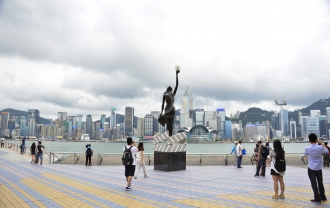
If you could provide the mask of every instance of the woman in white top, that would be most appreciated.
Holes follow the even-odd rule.
[[[138,147],[138,153],[136,155],[136,167],[137,167],[135,171],[134,178],[135,179],[137,179],[137,175],[139,172],[141,167],[142,167],[144,174],[145,179],[147,177],[148,177],[147,173],[146,172],[144,158],[144,154],[143,156],[144,151],[143,142],[139,142]]]
[[[269,156],[271,160],[271,173],[274,183],[274,187],[275,195],[271,197],[274,199],[278,199],[279,198],[284,199],[284,193],[285,185],[283,179],[285,172],[280,172],[276,170],[275,166],[276,162],[276,158],[280,158],[284,160],[285,158],[285,153],[279,140],[274,140],[273,144],[273,148],[275,148],[271,151],[270,152]],[[280,188],[281,192],[279,196],[278,194],[278,182],[280,184]]]

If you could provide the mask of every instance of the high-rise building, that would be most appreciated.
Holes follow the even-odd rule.
[[[283,136],[288,136],[290,133],[289,127],[288,110],[282,109],[280,113],[279,114],[279,125],[280,129],[283,133],[282,137]],[[283,121],[283,125],[282,123]]]
[[[296,125],[296,121],[292,120],[290,120],[290,135],[291,139],[296,139],[297,138]]]
[[[61,128],[63,126],[63,122],[67,120],[67,112],[58,112],[58,117],[57,117],[59,120],[59,127]]]
[[[39,110],[35,109],[28,109],[27,120],[27,121],[29,124],[29,132],[28,136],[39,137],[37,129],[37,125],[39,122],[40,113]]]
[[[137,127],[137,133],[138,131],[137,136],[137,137],[143,139],[144,135],[144,118],[138,118]]]
[[[106,117],[105,113],[104,115],[103,113],[100,118],[100,129],[104,129],[104,125]]]
[[[144,118],[144,139],[153,139],[155,130],[155,120],[156,120],[153,115],[149,114],[147,114]]]
[[[80,130],[82,129],[82,119],[83,115],[78,114],[77,117],[77,129]]]
[[[320,137],[319,119],[319,117],[308,117],[307,120],[307,135],[311,134],[312,133],[316,134],[318,138],[319,137]]]
[[[112,129],[112,128],[117,126],[116,117],[116,108],[110,108],[110,129]]]
[[[204,111],[204,118],[205,124],[203,124],[207,127],[210,127],[209,122],[211,120],[216,120],[217,123],[217,112],[215,111]],[[217,129],[217,128],[218,127],[214,128]],[[216,125],[217,127],[217,124]]]
[[[196,109],[195,112],[195,125],[205,125],[205,120],[204,109]]]
[[[224,138],[225,132],[225,119],[226,115],[225,108],[217,108],[216,111],[217,126],[216,131],[217,129],[220,133],[222,137],[223,138]]]
[[[77,117],[75,116],[68,116],[69,127],[68,130],[68,137],[73,139],[77,138]]]
[[[271,118],[271,127],[275,130],[279,130],[280,129],[279,126],[279,118],[278,114],[274,114],[276,115],[272,115]]]
[[[321,115],[317,118],[319,118],[319,123],[320,137],[327,138],[328,138],[327,121],[327,116],[325,115]]]
[[[134,108],[132,107],[125,107],[125,121],[124,119],[125,130],[124,132],[125,136],[133,136],[134,130],[133,132],[134,125],[133,127],[134,123]]]
[[[187,87],[184,93],[183,92],[182,107],[180,110],[180,124],[181,128],[186,127],[192,127],[193,125],[193,104],[193,98],[192,94],[187,85]]]
[[[26,116],[21,116],[20,119],[20,136],[24,137],[27,136],[27,125]]]
[[[225,123],[225,132],[224,130],[225,134],[225,139],[230,140],[232,139],[232,127],[231,120],[226,120]]]
[[[97,122],[95,124],[95,138],[100,139],[100,124],[101,123]]]
[[[8,125],[10,113],[8,112],[2,112],[1,115],[1,136],[5,135],[5,130],[8,129]]]
[[[310,110],[310,117],[319,117],[321,114],[320,110]]]
[[[92,135],[92,117],[91,115],[87,115],[86,120],[86,134],[89,134],[89,138],[91,139],[93,138]]]

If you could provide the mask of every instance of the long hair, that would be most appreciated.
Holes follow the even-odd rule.
[[[31,146],[31,149],[35,149],[36,147],[36,145],[34,141]]]
[[[138,147],[139,152],[140,151],[144,151],[143,142],[139,142]]]
[[[284,156],[285,153],[282,147],[280,140],[274,140],[273,145],[274,150],[276,154],[276,156]]]

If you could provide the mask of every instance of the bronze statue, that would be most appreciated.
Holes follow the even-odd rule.
[[[174,98],[176,94],[178,86],[178,74],[180,71],[180,69],[177,65],[176,70],[176,85],[174,90],[172,94],[172,88],[169,86],[163,96],[162,107],[160,116],[162,116],[162,114],[164,107],[164,103],[166,100],[165,112],[165,116],[167,129],[169,132],[169,136],[172,136],[173,132],[173,126],[175,115]]]

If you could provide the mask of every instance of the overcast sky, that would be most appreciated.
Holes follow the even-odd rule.
[[[182,104],[182,95],[188,85],[194,97],[194,108],[203,108],[207,110],[214,110],[218,107],[226,108],[227,116],[238,111],[244,111],[251,107],[258,107],[268,110],[278,110],[274,103],[274,97],[281,101],[284,96],[288,104],[288,109],[292,110],[307,106],[320,99],[330,97],[330,1],[279,0],[273,1],[258,0],[170,1],[84,1],[80,0],[54,1],[32,1],[0,0],[0,109],[11,108],[20,110],[39,109],[42,117],[55,119],[59,111],[68,112],[68,115],[83,114],[92,114],[95,121],[102,114],[109,116],[109,108],[114,107],[122,114],[125,106],[135,106],[135,115],[141,117],[153,110],[161,110],[162,94],[170,84],[174,89],[175,81],[174,65],[180,65],[179,84],[175,105],[178,110]]]

